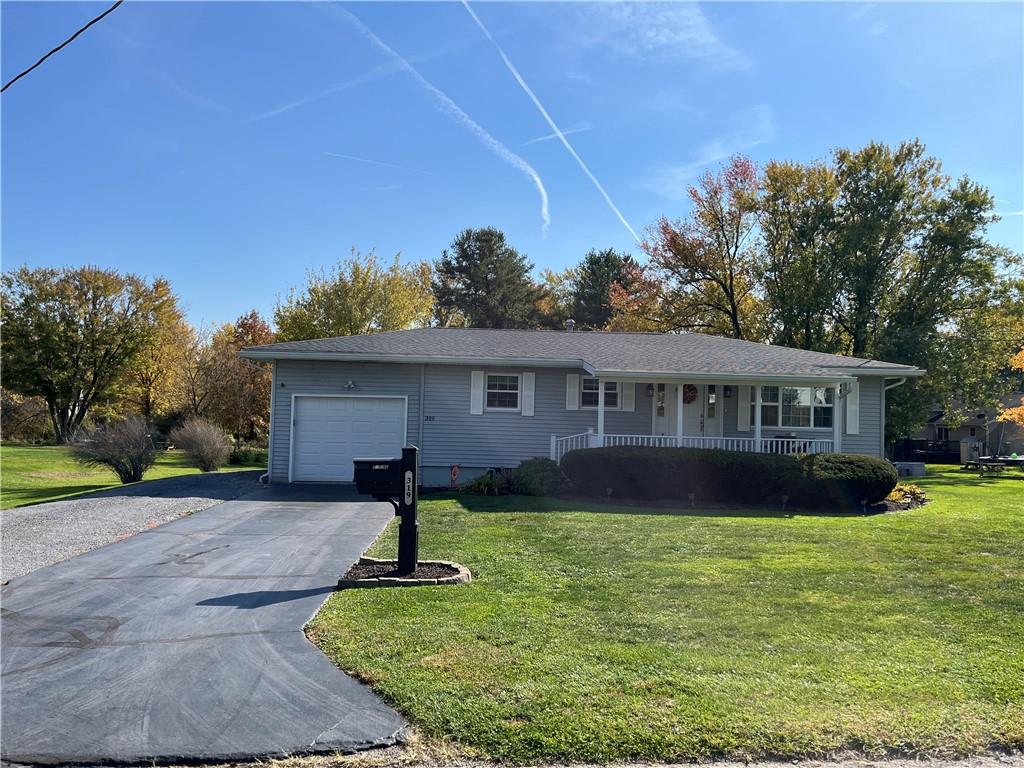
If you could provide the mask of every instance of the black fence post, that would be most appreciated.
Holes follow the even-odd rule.
[[[418,447],[411,446],[403,448],[401,465],[402,487],[398,507],[400,521],[398,535],[398,575],[410,575],[416,570],[418,559],[418,521],[417,516],[418,494]]]

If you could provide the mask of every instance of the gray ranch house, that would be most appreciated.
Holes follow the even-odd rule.
[[[465,481],[489,469],[513,467],[528,457],[560,459],[569,450],[602,446],[676,446],[787,454],[840,452],[884,456],[885,391],[925,372],[914,367],[690,333],[674,334],[426,328],[374,334],[271,344],[243,349],[241,357],[273,363],[268,480],[275,483],[352,481],[353,459],[397,456],[405,443],[419,446],[423,485],[442,486]]]

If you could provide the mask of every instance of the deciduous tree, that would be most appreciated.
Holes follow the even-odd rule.
[[[803,164],[773,161],[765,165],[758,208],[763,256],[755,261],[756,279],[763,294],[768,337],[773,343],[796,348],[834,352],[844,347],[840,331],[832,320],[833,310],[840,287],[835,261],[835,208],[838,192],[835,175],[830,167],[823,163]]]
[[[536,309],[540,324],[545,328],[554,329],[561,329],[569,318],[573,316],[573,293],[576,277],[576,271],[572,267],[557,272],[550,269],[544,269],[541,273]]]
[[[252,440],[267,432],[272,371],[269,365],[239,357],[238,352],[243,348],[274,342],[273,332],[257,311],[253,310],[219,329],[211,339],[208,364],[216,370],[216,377],[211,394],[210,412],[218,423],[235,437],[236,441]]]
[[[328,271],[308,271],[305,286],[299,290],[293,289],[285,301],[276,307],[274,315],[279,340],[286,341],[361,334],[404,329],[429,324],[433,300],[430,288],[430,267],[428,263],[402,264],[397,253],[389,266],[382,265],[373,252],[362,254],[353,249],[351,257]]]
[[[647,276],[659,285],[660,326],[666,330],[694,330],[718,333],[741,339],[760,338],[760,301],[757,294],[756,269],[760,251],[757,241],[758,172],[749,158],[736,155],[717,173],[705,172],[689,191],[694,210],[687,219],[673,220],[663,217],[654,225],[642,247],[649,257]]]
[[[155,315],[155,328],[151,338],[128,367],[118,383],[119,399],[124,409],[138,414],[148,421],[180,408],[184,402],[185,386],[181,379],[181,361],[193,332],[173,296]]]
[[[1023,397],[1019,405],[1006,408],[998,415],[998,420],[1015,424],[1024,428],[1024,399]],[[1012,370],[1024,375],[1024,345],[1020,350],[1013,355],[1010,360],[1010,366]]]
[[[4,339],[2,354],[5,386],[21,394],[45,399],[57,441],[64,444],[74,437],[93,405],[110,394],[118,381],[153,340],[158,318],[174,300],[169,284],[163,278],[148,282],[137,276],[93,267],[54,269],[24,267],[3,275],[0,317]]]

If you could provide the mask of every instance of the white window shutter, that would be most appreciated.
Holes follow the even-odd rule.
[[[524,372],[522,375],[522,397],[521,412],[522,416],[530,417],[534,416],[535,385],[535,372]]]
[[[485,379],[483,371],[471,371],[470,411],[471,415],[479,415],[483,413],[484,395],[484,385]]]
[[[632,382],[624,382],[619,385],[621,390],[622,400],[622,410],[628,412],[635,412],[635,394],[636,384]]]
[[[737,387],[738,392],[737,403],[737,430],[741,432],[750,432],[750,417],[751,387],[746,385],[741,385]]]
[[[859,381],[851,383],[851,387],[846,399],[846,434],[859,434],[859,413],[860,409],[859,400]]]
[[[566,410],[579,410],[580,375],[577,374],[567,374],[566,379]]]

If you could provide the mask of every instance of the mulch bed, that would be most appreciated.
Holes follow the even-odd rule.
[[[870,515],[918,508],[928,503],[927,499],[923,500],[891,501],[887,500],[868,506],[865,511],[859,507],[803,507],[789,504],[784,510],[781,505],[745,504],[737,502],[722,503],[711,501],[697,500],[691,505],[689,500],[640,500],[615,497],[602,498],[571,493],[559,494],[558,498],[570,501],[597,503],[625,507],[637,507],[647,509],[664,509],[666,513],[715,512],[745,511],[756,512],[763,511],[780,515],[851,516],[866,514]]]
[[[357,588],[424,586],[438,586],[470,583],[472,576],[468,569],[457,563],[445,561],[420,561],[412,574],[399,575],[396,561],[369,557],[361,557],[338,582],[338,589]]]
[[[410,574],[399,574],[396,561],[385,561],[383,562],[361,562],[352,566],[343,578],[347,580],[355,580],[385,577],[416,579],[435,579],[449,577],[458,575],[458,569],[451,565],[440,563],[420,563],[415,571]]]

